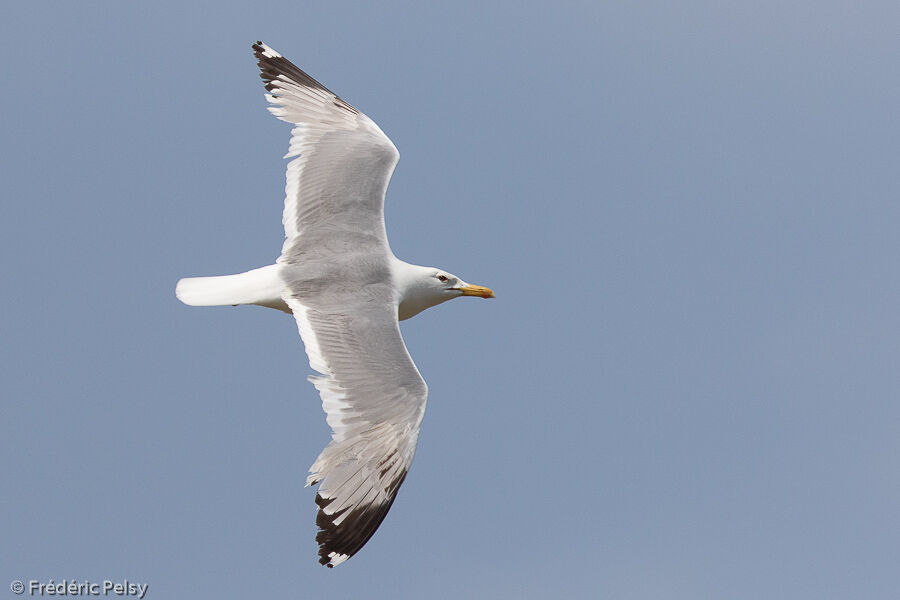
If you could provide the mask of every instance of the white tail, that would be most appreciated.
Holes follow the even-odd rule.
[[[184,303],[193,306],[215,306],[253,304],[270,307],[290,313],[290,310],[281,296],[285,286],[278,273],[279,265],[271,265],[239,274],[219,276],[184,278],[178,281],[176,287],[176,297]]]

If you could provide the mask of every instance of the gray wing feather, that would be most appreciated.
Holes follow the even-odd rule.
[[[428,391],[401,338],[389,263],[392,257],[387,243],[383,214],[384,194],[399,155],[393,144],[370,119],[260,41],[253,46],[268,93],[269,110],[279,118],[294,124],[288,158],[284,223],[286,239],[279,262],[287,290],[283,297],[295,316],[312,368],[322,374],[310,378],[320,393],[333,438],[311,467],[307,485],[317,484],[319,561],[331,567],[349,558],[365,544],[384,519],[412,462]]]
[[[279,262],[298,262],[306,246],[316,244],[318,240],[300,238],[335,238],[346,234],[354,236],[356,248],[362,243],[372,247],[387,248],[383,211],[384,195],[399,157],[396,147],[374,122],[265,44],[258,42],[254,49],[268,93],[269,110],[279,118],[295,125],[286,158],[295,157],[287,166],[285,207],[283,217],[286,239]]]
[[[320,563],[332,566],[344,561],[360,549],[374,533],[387,513],[414,457],[419,429],[426,407],[427,387],[409,355],[401,337],[395,305],[387,303],[363,306],[357,301],[353,310],[334,310],[333,305],[348,305],[340,301],[320,307],[315,295],[304,294],[304,298],[286,295],[285,300],[292,309],[312,367],[323,375],[310,378],[320,393],[327,420],[333,431],[332,440],[311,467],[307,485],[319,484],[316,501],[319,506],[317,540],[320,546]]]

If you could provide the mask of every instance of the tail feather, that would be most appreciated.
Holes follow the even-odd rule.
[[[178,299],[187,305],[196,306],[217,306],[251,304],[266,306],[289,312],[291,312],[281,297],[284,285],[278,274],[278,265],[272,265],[234,275],[184,278],[178,281],[175,292]]]

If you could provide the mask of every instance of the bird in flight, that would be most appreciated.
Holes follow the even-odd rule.
[[[176,285],[176,298],[191,306],[261,305],[294,315],[312,369],[321,374],[308,377],[320,394],[333,438],[311,466],[306,485],[317,485],[319,563],[332,567],[345,561],[361,549],[383,521],[412,463],[426,403],[427,386],[406,349],[398,323],[436,305],[459,296],[494,298],[490,288],[469,284],[443,269],[409,264],[395,257],[387,241],[383,209],[385,192],[400,155],[395,146],[373,121],[261,41],[252,46],[260,69],[271,114],[293,125],[288,157],[283,218],[286,239],[276,263],[235,275],[183,278]]]

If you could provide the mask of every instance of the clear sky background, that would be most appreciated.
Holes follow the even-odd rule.
[[[898,2],[777,2],[311,3],[7,2],[0,17],[2,172],[0,358],[0,598],[12,598],[10,580],[126,580],[151,584],[147,598],[328,598],[895,599],[900,593],[900,17]],[[238,272],[273,262],[280,250],[284,162],[290,127],[268,115],[250,44],[262,39],[377,121],[402,152],[386,201],[389,237],[399,258],[442,267],[497,291],[497,300],[463,299],[430,310],[403,325],[404,337],[432,392],[414,466],[382,528],[357,556],[333,571],[316,563],[314,490],[303,487],[304,475],[330,437],[294,321],[284,314],[258,307],[191,309],[173,297],[178,277]]]

